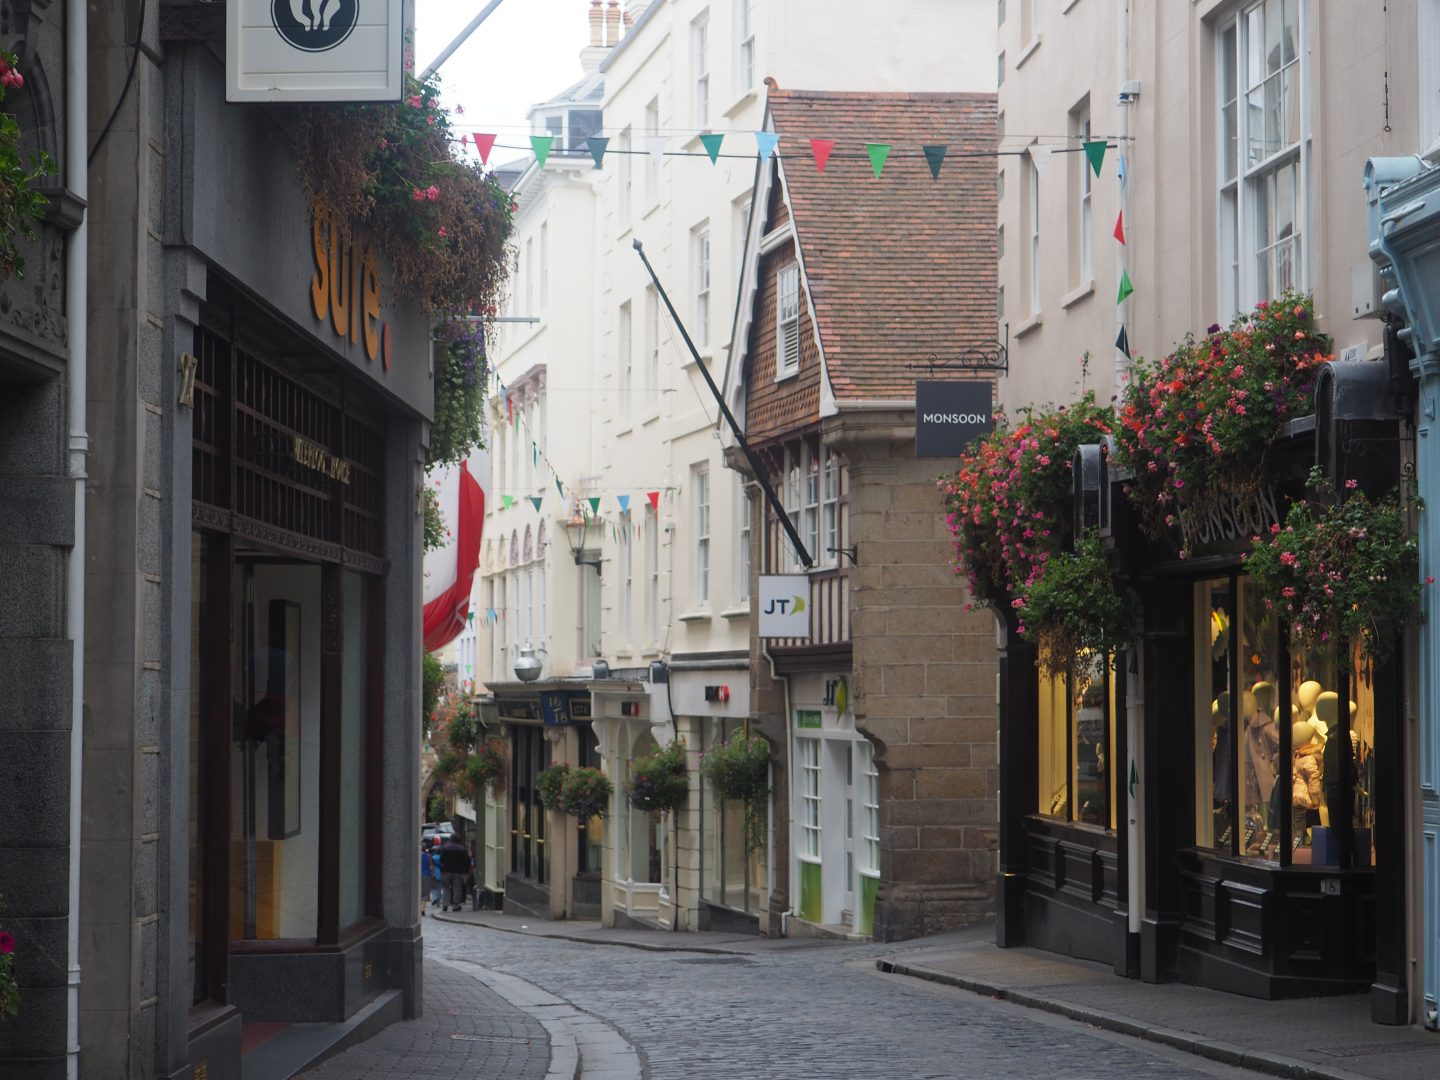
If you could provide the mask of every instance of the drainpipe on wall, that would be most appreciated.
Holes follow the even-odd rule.
[[[79,223],[66,241],[68,423],[68,474],[74,485],[74,541],[66,571],[66,627],[72,643],[68,899],[67,1048],[67,1078],[74,1080],[79,1076],[78,1022],[80,977],[80,902],[84,680],[85,529],[86,466],[89,442],[86,419],[87,379],[88,157],[88,17],[86,0],[66,0],[66,184],[81,208]]]

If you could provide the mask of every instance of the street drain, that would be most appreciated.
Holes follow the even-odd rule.
[[[521,1044],[530,1044],[532,1040],[521,1037],[470,1034],[464,1033],[453,1033],[449,1036],[452,1040],[470,1042],[499,1042]]]

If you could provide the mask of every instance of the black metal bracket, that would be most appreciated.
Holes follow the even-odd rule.
[[[853,545],[845,548],[831,547],[826,549],[827,553],[848,557],[852,565],[858,566],[858,545]]]
[[[925,371],[932,374],[942,371],[992,372],[1002,374],[1008,374],[1008,345],[998,341],[965,347],[956,354],[948,357],[933,353],[928,355],[925,360],[906,364],[906,369],[914,371]]]

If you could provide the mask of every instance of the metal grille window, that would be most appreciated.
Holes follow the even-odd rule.
[[[1305,284],[1304,224],[1308,210],[1305,62],[1303,46],[1304,0],[1264,0],[1249,7],[1219,31],[1217,55],[1219,162],[1219,297],[1222,321],[1236,311]]]
[[[795,741],[799,752],[801,769],[800,786],[801,799],[799,856],[818,861],[821,856],[821,789],[820,740],[815,738],[800,738]]]
[[[799,365],[799,274],[798,265],[793,263],[779,270],[776,281],[777,301],[776,330],[777,347],[776,368],[777,378],[797,372]]]

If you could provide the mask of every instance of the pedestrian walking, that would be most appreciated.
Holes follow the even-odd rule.
[[[422,917],[428,915],[428,907],[435,884],[431,854],[422,842],[420,850],[420,864],[421,868],[420,885],[421,912]]]
[[[433,838],[429,854],[429,858],[431,869],[431,884],[430,903],[437,905],[443,904],[444,896],[443,879],[440,862],[440,851],[443,840],[439,835]]]
[[[470,869],[468,852],[455,834],[451,834],[440,849],[440,866],[443,876],[445,888],[443,911],[461,910],[464,880]]]

